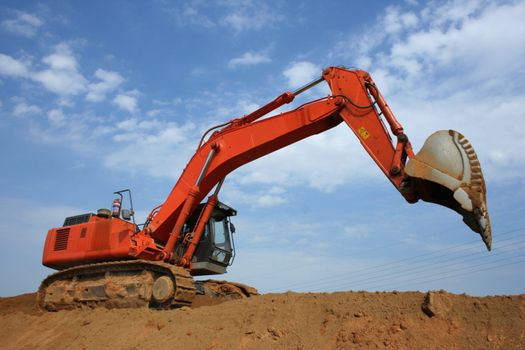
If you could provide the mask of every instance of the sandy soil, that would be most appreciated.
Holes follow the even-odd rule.
[[[109,310],[105,309],[44,312],[37,310],[33,293],[10,298],[0,298],[0,348],[5,349],[250,349],[501,349],[525,349],[525,295],[486,297],[481,298],[437,292],[426,293],[412,292],[386,293],[342,292],[327,294],[303,294],[290,292],[282,294],[270,294],[212,305],[203,300],[199,301],[200,307],[163,311],[139,310]]]

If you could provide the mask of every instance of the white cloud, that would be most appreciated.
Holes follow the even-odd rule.
[[[384,29],[387,33],[394,34],[408,28],[415,27],[418,23],[418,17],[412,12],[400,13],[400,9],[394,6],[390,6],[385,9],[384,24]]]
[[[32,70],[23,62],[5,54],[0,54],[0,74],[20,78],[26,78],[42,84],[46,90],[62,96],[66,96],[75,95],[85,90],[87,81],[78,70],[77,65],[77,61],[70,49],[66,44],[58,44],[55,48],[53,53],[42,58],[42,62],[49,68],[41,70]]]
[[[47,113],[48,119],[53,126],[60,126],[64,125],[66,119],[64,114],[62,110],[60,109],[52,109]]]
[[[177,22],[181,25],[197,25],[206,28],[214,28],[218,26],[229,28],[237,32],[249,30],[261,30],[272,26],[284,20],[284,16],[275,8],[261,1],[224,1],[211,3],[199,1],[190,1],[181,6],[172,8],[165,9],[172,14]]]
[[[421,12],[422,18],[426,21],[430,21],[431,26],[439,26],[448,25],[452,27],[457,25],[461,25],[462,22],[470,18],[479,18],[479,13],[490,9],[491,5],[489,1],[484,1],[470,0],[466,1],[451,0],[441,3],[429,3]],[[494,4],[498,7],[506,4]]]
[[[11,56],[0,53],[0,74],[9,76],[14,77],[27,77],[29,73],[28,69],[25,64],[20,61],[15,59]]]
[[[192,69],[191,69],[189,73],[190,76],[201,76],[205,74],[206,74],[206,69],[202,67],[197,67]]]
[[[524,122],[515,118],[516,112],[525,109],[525,97],[518,88],[509,96],[505,87],[524,73],[525,41],[519,39],[525,37],[524,4],[487,7],[482,11],[459,10],[467,16],[461,20],[452,9],[454,26],[439,27],[437,23],[424,23],[418,19],[424,15],[391,8],[386,9],[397,15],[396,23],[390,23],[391,34],[387,36],[376,28],[366,33],[367,43],[359,49],[372,68],[372,73],[400,121],[404,124],[416,150],[434,130],[451,128],[463,131],[476,147],[488,180],[494,180],[496,172],[499,179],[519,177],[520,172],[525,171],[525,155],[518,150],[525,146]],[[288,186],[306,186],[329,192],[350,181],[384,177],[381,172],[356,140],[350,129],[344,124],[334,130],[312,137],[255,161],[237,170],[229,177],[241,187],[255,184],[267,186],[278,183]],[[311,62],[302,61],[291,64],[283,73],[291,87],[298,87],[318,77],[322,69]],[[483,141],[492,139],[491,134],[499,125],[523,125],[519,127],[508,127],[500,132],[506,136],[489,143]],[[495,81],[494,72],[501,71],[501,67],[510,67]],[[442,77],[438,76],[442,69],[452,71],[462,70],[455,75],[444,71]],[[336,57],[346,56],[348,52],[340,52]],[[439,23],[450,23],[440,17]],[[500,40],[504,36],[509,36],[511,40]],[[354,53],[354,46],[347,49]],[[459,1],[456,6],[464,6]],[[498,27],[497,23],[506,22]]]
[[[63,107],[72,107],[74,104],[72,100],[69,96],[61,96],[61,97],[57,99],[57,105]]]
[[[309,82],[322,75],[322,71],[320,67],[310,62],[306,61],[301,61],[297,62],[293,62],[282,74],[288,79],[288,86],[296,88]]]
[[[132,113],[136,112],[138,109],[138,102],[137,100],[140,93],[136,90],[132,90],[118,95],[112,100],[113,104],[122,110]]]
[[[35,105],[28,105],[26,102],[22,101],[23,102],[18,102],[14,107],[12,113],[15,116],[21,116],[41,113],[41,108]]]
[[[152,109],[146,112],[146,114],[148,117],[152,117],[152,118],[157,116],[163,112],[163,110],[161,109],[159,109],[155,108],[157,109]]]
[[[119,145],[114,153],[105,157],[104,164],[111,169],[119,170],[124,168],[128,172],[136,169],[155,177],[176,178],[181,174],[184,167],[195,150],[198,139],[195,126],[189,122],[181,125],[171,122],[167,123],[158,120],[142,121],[135,119],[128,119],[117,124],[118,129],[113,138]]]
[[[284,20],[284,16],[279,11],[278,6],[271,6],[262,1],[232,1],[228,2],[225,2],[223,6],[225,7],[226,13],[220,20],[221,24],[232,28],[238,32],[245,30],[261,30],[272,26]]]
[[[12,33],[20,35],[26,37],[33,37],[36,33],[39,27],[43,25],[43,21],[36,16],[25,12],[20,11],[16,11],[16,18],[12,19],[7,19],[1,22],[3,28]]]
[[[215,108],[213,112],[216,118],[220,118],[223,122],[227,120],[242,116],[242,115],[250,113],[259,108],[259,105],[252,102],[241,97],[232,105],[227,105],[223,104],[223,105]]]
[[[379,15],[379,24],[363,33],[350,35],[348,40],[338,43],[334,53],[336,57],[351,57],[356,52],[367,65],[393,110],[405,126],[415,148],[421,145],[427,136],[435,130],[452,128],[463,132],[476,148],[488,180],[519,178],[525,169],[525,156],[517,150],[525,146],[525,119],[516,117],[516,112],[525,109],[525,96],[522,83],[525,77],[525,21],[525,2],[496,3],[473,1],[430,2],[417,13],[390,7],[384,13]],[[360,37],[366,38],[366,45],[355,44]],[[388,17],[388,12],[397,14],[395,20]],[[494,130],[498,130],[498,138],[492,138]],[[388,27],[390,32],[379,30]]]
[[[278,14],[274,13],[270,13],[268,10],[264,9],[260,12],[257,11],[260,9],[247,10],[249,9],[238,9],[233,12],[225,16],[221,21],[222,24],[228,26],[232,27],[235,31],[252,30],[260,30],[264,28],[272,25],[282,20],[282,16]]]
[[[222,23],[233,28],[238,31],[245,29],[255,28],[259,28],[263,23],[259,20],[253,21],[250,17],[245,14],[241,12],[234,12],[229,14],[222,19]]]
[[[229,184],[227,183],[223,191],[224,195],[228,202],[243,204],[254,207],[272,207],[281,205],[287,203],[291,194],[287,194],[284,188],[277,186],[263,186],[269,188],[265,188],[255,191],[247,191],[243,188],[239,188],[237,180]]]
[[[494,73],[500,63],[513,68],[516,79],[523,75],[523,43],[517,39],[525,33],[519,18],[523,13],[521,5],[507,5],[460,12],[469,14],[462,19],[455,15],[452,26],[440,16],[438,21],[428,23],[422,20],[441,10],[432,6],[430,13],[395,10],[400,22],[392,25],[391,34],[387,35],[376,28],[364,34],[366,44],[360,43],[357,50],[373,69],[372,73],[393,109],[405,126],[416,150],[433,130],[451,127],[461,130],[475,143],[489,178],[499,165],[507,177],[515,177],[521,171],[519,167],[512,168],[512,163],[525,164],[524,156],[511,143],[521,144],[523,127],[505,128],[497,142],[485,143],[498,118],[507,125],[521,125],[518,117],[512,124],[510,119],[523,109],[523,97],[519,89],[512,92],[516,96],[503,95],[505,84],[512,83],[507,72],[497,79],[491,97],[484,89],[483,84],[494,81]],[[382,177],[381,172],[364,151],[349,128],[343,124],[336,129],[310,138],[245,166],[234,172],[230,177],[243,191],[256,184],[262,186],[260,191],[240,193],[259,206],[284,204],[287,199],[283,194],[271,193],[270,187],[280,183],[286,191],[287,187],[306,186],[325,192],[330,192],[351,181]],[[176,178],[189,159],[200,137],[201,126],[190,123],[170,123],[157,119],[141,121],[137,117],[114,123],[115,129],[98,129],[101,135],[110,135],[113,141],[119,143],[119,159],[105,159],[107,167],[117,169],[128,161],[152,176]],[[216,101],[203,93],[202,104],[185,101],[184,105],[210,108],[209,114],[201,114],[221,123],[257,109],[252,96],[239,95]],[[321,68],[308,60],[291,63],[283,73],[292,88],[302,85],[321,75]],[[112,100],[113,104],[124,111],[135,113],[139,110],[138,103],[139,91],[134,90],[121,93]],[[100,70],[94,74],[101,82],[114,82],[112,89],[118,88],[122,78],[118,73]],[[67,58],[60,60],[47,60],[51,69],[76,70],[76,60]],[[512,47],[498,39],[509,26],[514,27],[514,33],[507,34],[511,39]],[[163,112],[159,107],[146,113],[151,118],[156,118]],[[348,51],[336,53],[336,57],[348,56],[357,47],[349,45]],[[87,86],[88,95],[97,91],[95,83]],[[98,91],[105,95],[110,92],[104,87]],[[173,149],[181,149],[181,154],[173,155]],[[116,73],[115,79],[108,79],[109,73]],[[155,104],[164,108],[164,102],[158,100]],[[508,23],[497,27],[504,17]],[[489,34],[485,28],[496,28]],[[462,70],[455,75],[448,71]],[[441,72],[445,78],[436,78]],[[344,45],[336,45],[341,51]],[[499,49],[490,51],[491,46]]]
[[[272,60],[266,55],[261,53],[251,52],[246,52],[240,56],[232,59],[229,61],[228,66],[230,68],[235,68],[239,66],[250,66],[259,64],[264,63],[268,63]]]
[[[41,83],[47,90],[60,95],[75,95],[85,91],[87,81],[77,69],[77,62],[70,49],[66,44],[60,44],[55,47],[55,51],[54,53],[43,58],[42,62],[49,66],[48,68],[31,74],[31,79]]]
[[[457,12],[449,11],[457,25],[451,26],[445,24],[435,27],[430,30],[420,30],[410,35],[404,40],[398,42],[392,46],[390,58],[396,67],[403,68],[407,65],[419,64],[424,72],[432,72],[439,68],[453,66],[462,68],[461,74],[462,78],[482,78],[479,80],[494,79],[489,74],[490,70],[505,67],[501,74],[510,78],[514,75],[513,71],[519,70],[523,65],[522,61],[515,58],[525,56],[525,25],[522,20],[525,15],[525,3],[495,7],[489,6],[483,9],[479,16],[473,17],[470,11],[465,10],[466,16],[460,19]],[[505,40],[500,39],[505,36]]]
[[[332,192],[339,186],[348,182],[352,179],[361,180],[378,178],[381,174],[371,159],[367,156],[350,129],[344,124],[334,129],[311,137],[256,160],[242,167],[233,173],[230,177],[237,184],[248,187],[256,185],[272,186],[276,184],[282,184],[287,187],[301,187],[305,186],[316,189],[322,192]]]
[[[119,73],[112,71],[108,71],[101,69],[97,69],[95,73],[95,77],[100,81],[95,83],[90,83],[87,88],[88,92],[86,96],[86,100],[96,102],[104,100],[109,92],[114,91],[117,87],[121,85],[124,79]]]
[[[185,8],[180,11],[180,15],[179,19],[190,23],[199,25],[208,28],[214,27],[215,23],[207,16],[203,14],[195,8],[190,4],[185,4]]]
[[[419,81],[424,74],[429,79],[429,74],[436,74],[439,68],[461,72],[461,79],[475,75],[487,75],[490,69],[497,69],[498,65],[508,68],[497,74],[507,74],[519,68],[522,60],[514,59],[525,54],[525,46],[523,38],[525,34],[525,26],[521,20],[525,14],[525,3],[520,3],[495,5],[491,3],[471,1],[449,1],[444,3],[430,3],[417,14],[410,11],[404,12],[398,7],[388,7],[384,13],[379,16],[379,23],[371,29],[362,33],[350,35],[348,39],[338,43],[335,56],[355,59],[356,51],[369,68],[389,71],[391,76],[406,78],[405,73]],[[379,30],[382,28],[391,28],[386,31]],[[399,34],[400,28],[407,29]],[[443,74],[444,77],[453,74]]]
[[[344,227],[343,231],[345,236],[351,238],[358,238],[356,239],[368,237],[370,234],[370,227],[366,225],[349,225]]]
[[[101,69],[97,69],[94,75],[98,81],[90,83],[79,71],[77,60],[70,48],[67,44],[62,43],[54,46],[54,52],[42,58],[42,63],[48,68],[44,69],[31,69],[29,64],[5,54],[0,54],[0,75],[8,76],[18,78],[24,78],[32,80],[42,84],[45,89],[60,96],[59,105],[70,106],[72,105],[70,97],[87,91],[86,100],[93,102],[98,102],[104,100],[107,94],[115,90],[124,82],[124,78],[117,72]],[[115,101],[116,105],[125,110],[135,110],[136,104],[137,91],[130,91],[120,95]]]

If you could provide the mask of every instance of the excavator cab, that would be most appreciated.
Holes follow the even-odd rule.
[[[212,214],[205,228],[194,255],[192,259],[190,273],[195,276],[201,275],[222,274],[226,272],[226,268],[232,264],[235,255],[233,237],[235,229],[229,218],[236,215],[236,210],[219,201],[213,210]],[[188,227],[192,227],[196,221],[205,204],[201,204],[195,211],[196,215],[191,218],[188,223]]]

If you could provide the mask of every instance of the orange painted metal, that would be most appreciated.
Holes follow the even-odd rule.
[[[171,261],[174,247],[180,239],[183,226],[199,204],[216,184],[237,168],[256,159],[313,135],[324,132],[344,122],[351,128],[365,149],[396,188],[400,189],[406,177],[404,170],[404,160],[413,154],[409,141],[403,133],[403,128],[396,119],[367,72],[336,67],[324,69],[322,76],[332,91],[332,95],[305,104],[293,110],[263,119],[259,119],[284,104],[292,101],[296,95],[290,92],[285,92],[268,104],[241,118],[234,119],[212,134],[208,140],[201,145],[186,166],[165,202],[150,214],[147,227],[135,234],[133,225],[119,219],[92,217],[88,223],[71,227],[71,241],[64,251],[56,251],[54,238],[60,229],[51,230],[47,240],[44,255],[44,265],[54,267],[66,266],[72,263],[108,260],[129,257],[151,260],[162,260]],[[188,265],[200,235],[195,235],[189,245],[182,261]],[[80,237],[81,230],[85,228],[92,237],[84,241]],[[397,140],[396,145],[384,124],[385,120]],[[296,93],[297,94],[319,82],[319,78]],[[406,191],[399,191],[407,198]]]
[[[170,233],[166,244],[163,250],[163,260],[169,260],[172,258],[172,254],[175,244],[180,237],[182,230],[183,226],[191,214],[196,204],[200,203],[195,201],[200,192],[199,187],[195,185],[190,188],[187,196],[183,206],[180,214],[173,228]]]
[[[221,179],[237,168],[258,158],[315,134],[323,132],[336,126],[342,121],[337,112],[342,109],[343,105],[336,105],[336,99],[330,97],[306,105],[298,109],[252,123],[229,127],[213,134],[208,141],[201,146],[186,166],[178,181],[161,208],[149,225],[152,237],[162,242],[166,242],[172,230],[191,189],[194,185],[209,153],[213,143],[220,144],[220,150],[213,159],[199,186],[199,192],[191,209],[192,212],[199,203]]]
[[[397,189],[405,177],[402,163],[395,175],[391,171],[396,152],[390,135],[376,109],[375,104],[381,110],[386,121],[394,133],[401,134],[403,129],[394,116],[367,72],[359,70],[349,70],[342,68],[332,67],[324,70],[322,75],[332,91],[332,96],[309,103],[297,109],[258,121],[263,112],[269,111],[293,99],[293,94],[286,92],[273,101],[243,118],[235,119],[227,126],[216,132],[197,150],[159,211],[147,228],[153,238],[161,242],[166,242],[170,236],[180,238],[180,224],[173,230],[178,218],[187,217],[186,210],[182,213],[183,205],[187,200],[213,144],[220,144],[220,151],[216,154],[204,176],[190,208],[191,213],[218,181],[237,168],[258,158],[303,139],[334,127],[343,121],[352,129],[366,150]],[[405,145],[409,145],[408,141],[401,146],[399,157],[404,156]]]
[[[243,124],[250,123],[278,108],[285,104],[292,102],[296,96],[290,92],[285,92],[278,97],[273,101],[261,107],[255,111],[233,122],[238,121],[239,124]]]
[[[194,229],[194,233],[193,237],[190,242],[183,257],[178,265],[183,266],[188,266],[192,258],[196,248],[204,231],[205,226],[210,218],[213,211],[218,201],[218,195],[214,194],[208,198],[208,201],[201,214]]]
[[[360,74],[364,80],[369,84],[365,85],[370,87],[368,90],[369,92],[374,98],[377,103],[379,108],[390,126],[392,133],[397,136],[403,133],[403,128],[396,118],[377,87],[372,79],[368,73],[361,71],[356,71],[356,74]]]
[[[45,244],[43,256],[43,265],[57,269],[68,267],[79,261],[86,263],[101,261],[119,260],[129,256],[132,243],[131,237],[135,231],[134,225],[123,220],[111,217],[107,218],[92,216],[88,222],[82,224],[51,229],[48,233]]]

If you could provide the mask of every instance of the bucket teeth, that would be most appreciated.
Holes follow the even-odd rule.
[[[459,132],[452,130],[442,130],[434,133],[426,140],[421,150],[407,162],[405,169],[407,175],[411,177],[419,197],[425,201],[436,203],[454,210],[463,216],[463,221],[474,231],[480,234],[489,251],[492,242],[490,221],[486,201],[486,187],[479,160],[470,142]]]

